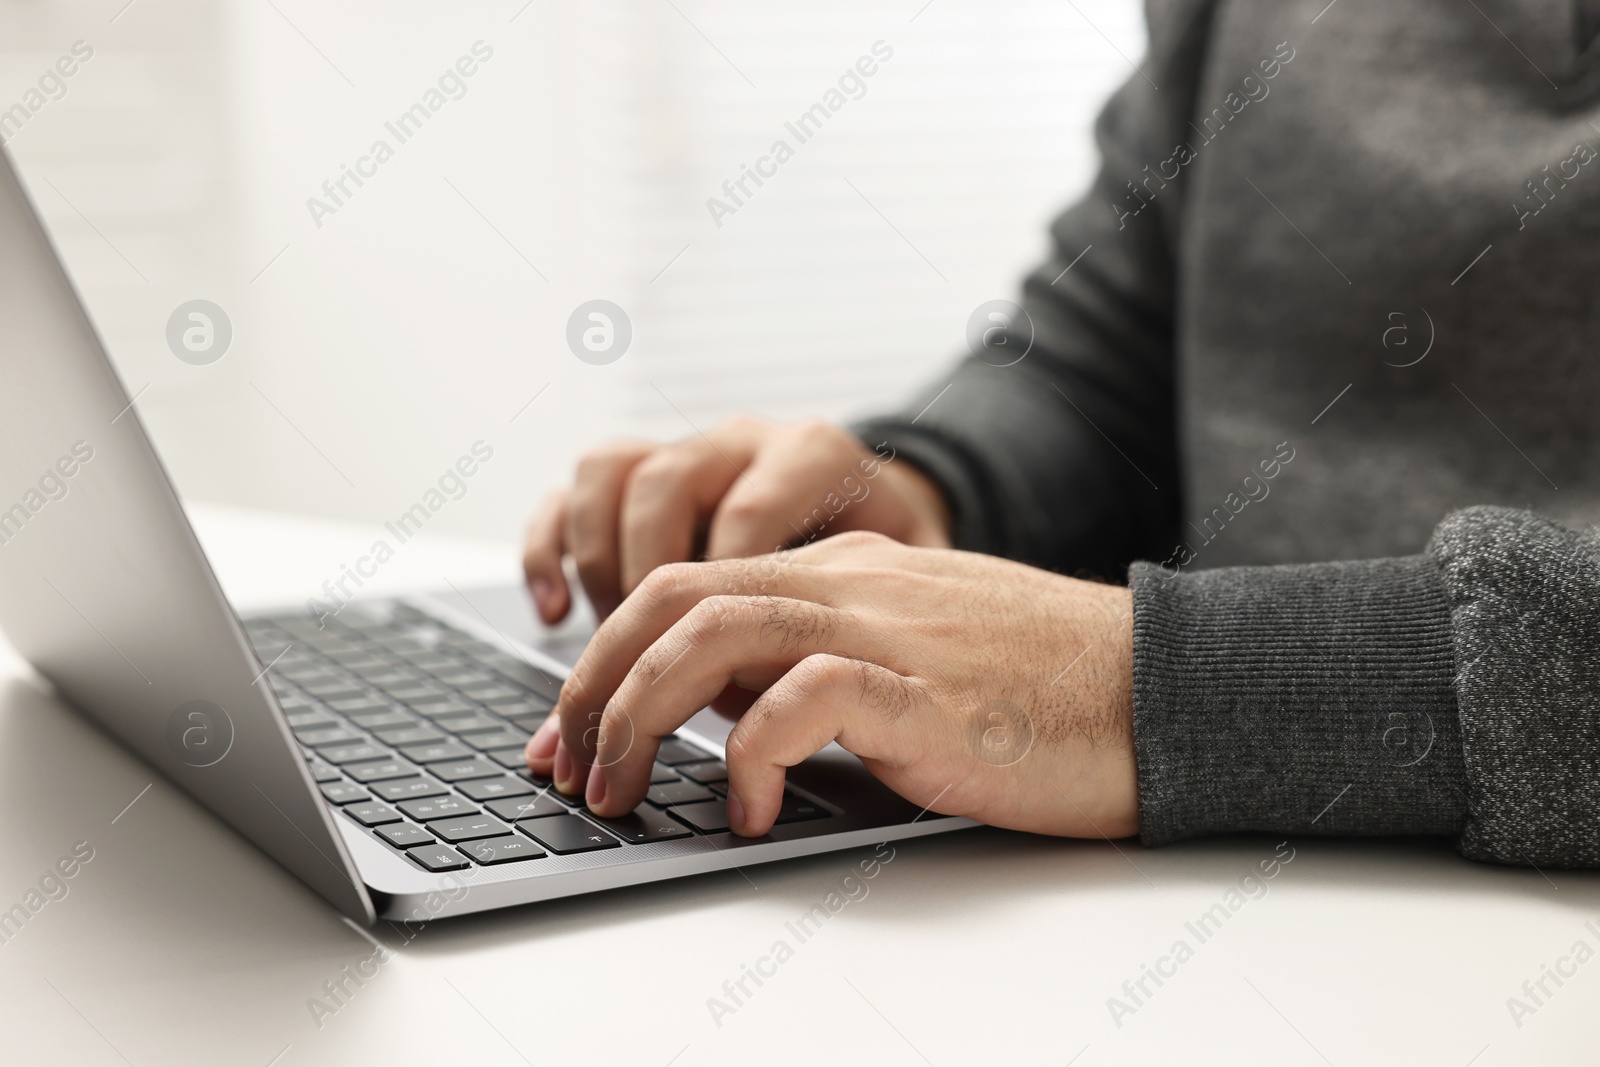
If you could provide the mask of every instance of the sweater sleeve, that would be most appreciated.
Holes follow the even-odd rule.
[[[862,422],[852,428],[871,446],[886,443],[937,481],[952,507],[956,545],[1067,572],[1086,570],[1119,575],[1131,560],[1153,554],[1174,538],[1179,505],[1173,398],[1174,257],[1185,176],[1164,179],[1149,168],[1185,138],[1215,3],[1208,0],[1149,0],[1150,47],[1140,71],[1111,99],[1095,128],[1103,165],[1086,196],[1052,223],[1050,258],[1025,281],[1020,315],[1005,332],[1005,361],[978,351],[934,383],[901,414]]]
[[[1509,864],[1563,867],[1600,867],[1600,542],[1530,513],[1482,506],[1455,513],[1440,524],[1424,554],[1397,559],[1215,570],[1181,574],[1143,562],[1133,567],[1135,730],[1142,838],[1151,845],[1228,831],[1449,835],[1470,858]]]

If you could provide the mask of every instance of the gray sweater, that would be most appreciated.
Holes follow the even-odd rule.
[[[1052,257],[1029,278],[1003,345],[982,346],[905,410],[856,428],[931,473],[952,502],[958,544],[1068,573],[1129,577],[1134,594],[1135,724],[1143,839],[1153,844],[1224,831],[1450,835],[1471,858],[1542,866],[1600,866],[1600,540],[1600,411],[1600,55],[1595,0],[1416,0],[1149,0],[1150,53],[1097,123],[1103,167],[1088,194],[1052,225]]]

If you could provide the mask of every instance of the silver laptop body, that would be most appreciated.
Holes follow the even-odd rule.
[[[319,629],[303,610],[241,620],[226,600],[147,434],[5,150],[0,148],[0,628],[57,693],[358,922],[432,919],[968,827],[972,821],[924,814],[883,787],[851,756],[834,747],[791,770],[795,819],[754,840],[694,827],[722,803],[713,772],[726,731],[705,711],[681,731],[684,774],[662,772],[671,795],[715,796],[690,805],[648,804],[632,831],[610,829],[552,795],[509,764],[508,749],[480,750],[483,737],[509,740],[531,720],[510,713],[548,705],[567,668],[519,639],[535,633],[520,593],[416,598],[352,606]],[[361,643],[391,655],[432,647],[432,663],[459,660],[423,679],[431,697],[469,705],[451,717],[423,718],[439,704],[409,703],[341,668],[340,663],[376,665]],[[349,718],[308,690],[322,677],[340,678],[391,710]],[[381,741],[408,737],[407,715],[423,733],[436,728],[467,755],[431,763],[411,760],[441,750]],[[435,840],[423,847],[393,822],[367,825],[383,805],[422,813],[454,808],[449,821],[406,816],[399,823]],[[494,836],[461,838],[476,833],[464,809],[497,822]],[[452,690],[444,680],[482,675],[492,680]],[[276,664],[256,650],[291,645]],[[537,809],[559,823],[509,817]],[[600,848],[571,844],[577,826]],[[447,782],[446,768],[481,775]],[[334,654],[315,651],[332,629]],[[494,800],[484,793],[497,787],[513,795]]]

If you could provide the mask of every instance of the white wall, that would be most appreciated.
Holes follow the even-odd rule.
[[[838,0],[542,0],[450,5],[174,0],[43,3],[0,1],[0,109],[18,101],[56,57],[82,38],[96,54],[9,142],[123,373],[183,492],[192,497],[377,521],[403,511],[476,439],[489,441],[495,457],[435,522],[438,529],[506,536],[584,447],[610,435],[681,436],[737,410],[842,417],[895,403],[955,358],[968,314],[981,301],[1014,294],[1017,278],[1042,252],[1044,222],[1083,187],[1093,165],[1089,122],[1143,48],[1139,6],[1129,0],[913,0],[893,3]],[[367,147],[450,66],[481,39],[494,57],[336,213],[315,226],[305,201]],[[568,313],[594,296],[615,300],[633,318],[634,345],[620,361],[600,368],[578,361],[563,342]],[[165,322],[177,304],[200,296],[222,305],[234,323],[233,348],[213,366],[188,366],[166,348]],[[894,54],[813,139],[800,146],[784,129],[880,39]],[[797,151],[720,229],[704,202],[783,136]]]

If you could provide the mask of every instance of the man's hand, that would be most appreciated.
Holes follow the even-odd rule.
[[[770,829],[780,808],[786,770],[835,740],[898,794],[920,806],[1022,831],[1117,838],[1137,831],[1137,792],[1133,749],[1131,593],[1123,588],[1084,582],[982,555],[904,546],[879,535],[855,533],[762,558],[665,566],[654,571],[600,628],[563,687],[557,708],[528,744],[529,765],[569,793],[585,788],[595,814],[616,818],[643,802],[659,740],[732,685],[758,695],[734,727],[727,744],[729,822],[736,833],[757,837]]]
[[[525,573],[541,618],[552,625],[567,615],[573,600],[561,566],[564,553],[573,555],[582,584],[603,619],[658,566],[699,558],[724,559],[761,554],[848,530],[876,531],[908,544],[939,547],[950,545],[948,508],[934,483],[907,463],[894,461],[892,452],[876,453],[841,427],[818,421],[783,424],[739,417],[701,434],[666,446],[627,441],[602,448],[581,459],[573,487],[552,494],[529,528],[524,555]]]

